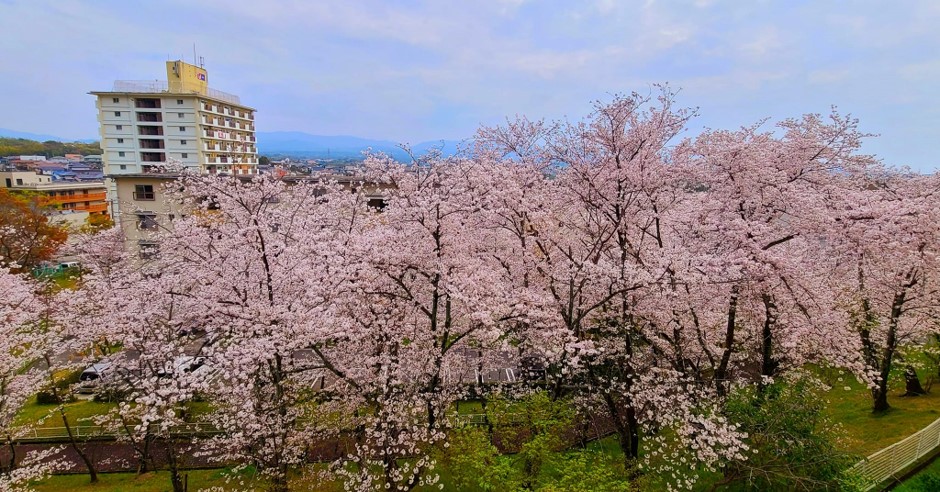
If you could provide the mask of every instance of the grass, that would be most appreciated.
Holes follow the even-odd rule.
[[[49,477],[32,485],[32,489],[37,492],[57,492],[67,490],[73,492],[120,492],[124,491],[147,492],[157,492],[172,491],[169,472],[156,472],[137,476],[132,473],[111,473],[99,474],[99,482],[90,485],[88,475],[57,475]],[[263,482],[250,476],[244,476],[233,479],[228,469],[214,469],[212,470],[192,470],[184,472],[188,477],[189,490],[197,491],[213,487],[220,487],[224,490],[243,490],[248,491],[263,490]]]
[[[16,421],[17,425],[31,425],[42,428],[57,427],[63,427],[63,422],[58,412],[53,412],[58,405],[37,404],[34,396],[31,402],[23,407],[17,416]],[[95,425],[90,420],[94,417],[104,415],[117,406],[115,402],[97,402],[90,400],[79,400],[75,402],[65,404],[65,412],[71,426]]]
[[[169,472],[161,471],[138,476],[133,473],[111,473],[99,474],[99,482],[95,484],[88,483],[88,475],[56,475],[48,477],[31,485],[33,492],[56,492],[67,490],[71,492],[168,492],[172,490]],[[246,492],[265,490],[266,482],[255,474],[254,468],[249,467],[237,473],[228,468],[219,469],[189,470],[182,473],[188,475],[188,490],[196,491],[214,488],[218,490]],[[315,490],[319,492],[339,492],[343,490],[342,484],[337,482],[323,482],[317,475],[324,465],[313,465],[307,469],[308,473],[304,475],[298,474],[290,479],[290,490]]]
[[[833,387],[824,394],[828,414],[844,431],[846,438],[842,445],[844,449],[859,456],[865,456],[907,437],[940,417],[940,388],[935,387],[931,393],[923,396],[906,398],[900,396],[903,392],[903,381],[895,381],[888,399],[893,409],[878,416],[871,413],[871,397],[868,389],[846,372],[819,370],[820,375]],[[73,490],[80,492],[138,491],[143,492],[171,490],[168,474],[164,471],[139,477],[129,473],[103,474],[99,484],[89,485],[85,475],[51,476],[34,486],[37,491]],[[258,479],[246,477],[247,483],[239,484],[230,480],[226,470],[196,470],[188,472],[190,491],[219,486],[223,490],[260,490],[264,484]],[[79,420],[105,413],[114,407],[115,403],[99,403],[91,401],[81,401],[65,405],[72,425],[89,425]],[[341,485],[334,483],[320,483],[316,477],[296,475],[290,482],[295,490],[341,490]],[[37,405],[34,400],[22,410],[18,417],[18,422],[36,422],[56,407],[52,405]],[[924,490],[918,477],[932,474],[940,476],[940,459],[894,490],[905,492]],[[614,438],[610,437],[591,444],[590,448],[612,457],[618,457],[620,451]],[[461,401],[458,412],[463,414],[483,412],[479,401]],[[206,403],[191,403],[190,410],[194,416],[208,412],[211,406]],[[55,427],[61,426],[61,419],[56,414],[41,425]],[[451,490],[448,470],[439,469],[446,490]],[[512,460],[513,456],[504,456],[499,459]],[[419,490],[433,490],[428,486]]]
[[[895,382],[889,394],[890,411],[877,415],[871,412],[872,401],[868,389],[848,374],[840,375],[836,373],[826,378],[833,388],[826,394],[828,415],[842,427],[848,437],[843,444],[844,449],[860,456],[866,456],[899,441],[923,428],[940,417],[940,388],[935,387],[930,394],[914,397],[900,397],[903,392],[903,381]]]
[[[37,404],[35,397],[19,411],[15,421],[17,425],[28,425],[41,428],[64,427],[60,414],[56,411],[57,405],[51,404]],[[65,404],[65,409],[70,425],[75,426],[96,425],[92,421],[94,417],[105,415],[117,406],[117,402],[99,402],[81,399],[74,402]],[[194,420],[211,412],[211,404],[207,402],[189,402],[190,420]]]
[[[892,490],[896,492],[934,492],[937,490],[926,483],[928,480],[933,479],[935,484],[940,482],[940,456],[929,465]]]

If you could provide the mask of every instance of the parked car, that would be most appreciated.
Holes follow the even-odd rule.
[[[158,377],[168,377],[174,374],[184,374],[189,373],[202,376],[208,376],[212,371],[206,357],[181,356],[175,358],[172,363],[167,363],[164,368],[158,371]]]
[[[104,381],[110,371],[112,363],[109,359],[103,359],[85,369],[81,374],[79,378],[79,384],[76,392],[83,394],[91,394],[95,392],[100,384]]]

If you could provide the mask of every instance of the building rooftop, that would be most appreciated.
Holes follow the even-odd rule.
[[[89,93],[94,95],[111,93],[130,94],[167,94],[194,95],[241,106],[240,96],[207,87],[205,95],[198,92],[176,92],[170,91],[168,82],[159,80],[119,80],[114,82],[111,91],[93,91]]]

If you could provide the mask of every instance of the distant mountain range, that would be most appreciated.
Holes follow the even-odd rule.
[[[305,158],[320,158],[357,159],[362,157],[362,153],[368,149],[374,152],[383,152],[399,160],[407,160],[410,156],[400,147],[398,142],[349,136],[331,136],[315,135],[302,132],[256,132],[259,154],[273,156],[285,156]],[[412,152],[417,156],[423,155],[432,149],[440,149],[444,156],[451,156],[456,153],[459,145],[468,143],[455,140],[432,140],[411,145]],[[0,137],[29,139],[41,142],[48,141],[70,142],[70,140],[52,135],[30,133],[0,128]],[[97,142],[97,139],[77,140],[83,143]]]
[[[76,142],[87,143],[98,142],[97,138],[77,140],[66,139],[56,136],[44,134],[38,134],[13,130],[4,128],[0,128],[0,137],[11,138],[18,138],[42,142],[48,141],[71,142]]]
[[[361,158],[363,151],[369,149],[373,152],[383,152],[398,160],[408,160],[408,154],[394,141],[371,139],[352,136],[328,136],[316,135],[300,132],[257,132],[258,152],[264,155],[282,155],[315,158]],[[463,142],[452,140],[425,141],[410,146],[416,156],[424,154],[433,148],[438,148],[446,156],[454,155]]]

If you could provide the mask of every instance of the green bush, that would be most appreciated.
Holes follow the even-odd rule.
[[[36,400],[37,404],[44,405],[56,404],[74,401],[75,399],[71,391],[72,385],[78,383],[83,370],[76,370],[57,380],[55,386],[55,392],[50,389],[45,389],[38,392]]]
[[[751,451],[747,459],[730,463],[724,469],[724,484],[735,485],[734,490],[777,491],[807,490],[830,491],[853,490],[855,486],[846,471],[859,459],[840,450],[838,446],[838,428],[825,416],[820,384],[807,376],[788,381],[779,381],[760,390],[754,387],[741,388],[732,394],[726,403],[725,412],[728,418],[748,434],[747,443]]]

